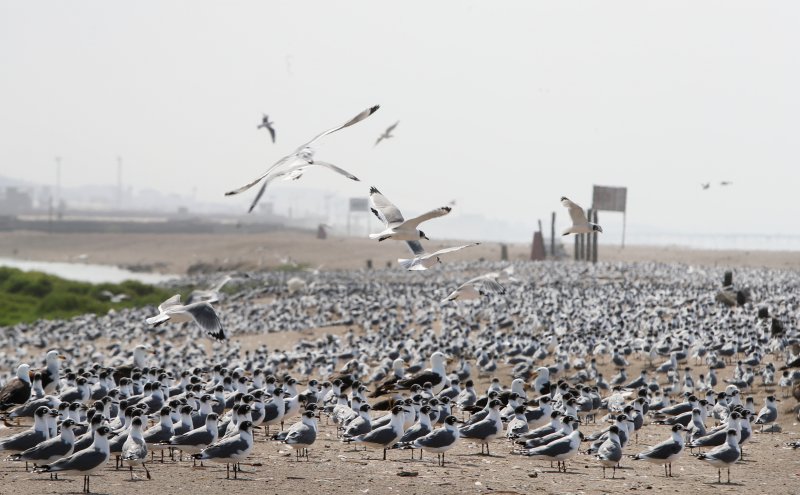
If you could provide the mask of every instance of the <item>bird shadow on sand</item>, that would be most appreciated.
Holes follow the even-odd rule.
[[[722,487],[729,486],[746,486],[742,483],[734,482],[726,483],[728,482],[706,482],[705,485],[712,486],[718,486]]]

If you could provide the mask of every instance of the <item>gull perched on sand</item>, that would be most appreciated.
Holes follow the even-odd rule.
[[[466,282],[460,286],[441,301],[442,303],[457,300],[474,300],[490,293],[498,293],[502,295],[506,294],[506,289],[501,285],[492,277],[488,275],[483,275],[474,278]]]
[[[379,105],[376,105],[361,112],[357,115],[343,124],[329,129],[317,135],[311,140],[297,148],[294,152],[280,159],[271,166],[261,175],[247,184],[238,188],[225,193],[226,196],[238,194],[248,190],[266,178],[274,171],[279,170],[280,167],[292,166],[298,162],[302,165],[310,165],[315,164],[314,155],[315,151],[312,147],[318,140],[327,135],[357,123],[367,118],[379,109]],[[262,186],[261,190],[251,205],[250,210],[251,212],[262,195],[267,183],[266,181]]]
[[[382,140],[387,139],[394,137],[391,133],[396,127],[399,123],[399,121],[397,121],[386,129],[378,138],[374,146],[377,146]]]
[[[589,222],[583,209],[578,205],[565,197],[561,197],[561,202],[563,206],[567,208],[572,221],[572,225],[563,231],[562,235],[590,233],[595,231],[599,232],[603,232],[603,231],[600,225]]]
[[[422,222],[446,215],[451,212],[451,207],[445,206],[430,211],[422,215],[406,220],[397,207],[393,204],[375,187],[370,187],[370,195],[371,211],[386,227],[384,231],[376,234],[370,234],[368,238],[380,241],[388,239],[396,240],[415,241],[421,239],[429,240],[425,233],[417,228]]]
[[[275,143],[276,134],[275,130],[273,126],[274,122],[269,121],[268,115],[262,114],[263,115],[261,124],[257,125],[257,129],[266,128],[270,132],[271,138],[273,143]]]
[[[178,322],[187,322],[193,320],[212,337],[218,340],[225,340],[226,336],[219,319],[212,306],[207,302],[200,302],[184,305],[180,303],[180,295],[176,294],[158,306],[159,315],[145,319],[148,325],[158,326],[167,321]]]
[[[466,248],[479,245],[479,242],[459,246],[446,248],[438,250],[432,253],[426,253],[424,249],[419,241],[406,241],[409,248],[415,256],[413,259],[398,259],[398,263],[407,270],[426,270],[434,266],[438,263],[442,263],[440,256],[441,255],[457,251]]]

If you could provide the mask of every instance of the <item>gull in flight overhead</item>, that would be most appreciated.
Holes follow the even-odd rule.
[[[271,122],[266,114],[261,114],[263,115],[261,124],[257,125],[257,129],[266,128],[270,133],[273,144],[275,143],[276,134],[275,130],[273,126],[274,122]]]
[[[193,321],[215,339],[220,340],[225,340],[226,336],[224,330],[218,317],[212,306],[208,302],[202,301],[184,305],[180,303],[180,295],[176,294],[158,306],[159,315],[145,319],[148,325],[159,326],[167,321],[178,322],[184,322]]]
[[[281,179],[285,181],[300,179],[306,170],[310,167],[315,166],[319,166],[327,168],[344,176],[353,181],[361,181],[357,177],[343,169],[327,162],[315,161],[312,163],[300,163],[272,173],[265,178],[262,185],[248,210],[248,214],[252,211],[263,195],[269,183],[276,179]]]
[[[391,133],[396,127],[399,123],[399,121],[397,121],[386,129],[378,138],[374,146],[377,146],[382,140],[387,139],[394,137]]]
[[[442,263],[440,256],[441,255],[457,251],[466,248],[479,245],[479,242],[459,246],[446,248],[438,250],[432,253],[426,253],[424,249],[419,241],[406,241],[409,248],[415,256],[413,259],[398,259],[398,263],[404,268],[408,270],[426,270],[432,267],[437,263]]]
[[[600,225],[589,222],[583,209],[578,205],[565,197],[561,197],[561,202],[563,206],[567,208],[572,221],[572,225],[563,231],[562,235],[575,234],[590,233],[594,231],[603,232],[602,228]]]
[[[394,205],[375,187],[371,187],[370,194],[371,211],[386,227],[384,231],[376,234],[370,234],[368,238],[382,241],[388,239],[396,240],[415,241],[422,239],[430,240],[425,233],[417,228],[422,222],[449,214],[452,208],[448,206],[437,208],[417,217],[405,220],[398,208]]]
[[[460,286],[441,301],[443,303],[460,299],[463,300],[473,300],[492,293],[497,293],[504,295],[506,292],[505,288],[496,281],[492,276],[494,274],[489,274],[476,277],[466,282]]]
[[[710,182],[704,182],[706,183],[701,183],[701,186],[703,190],[705,190],[709,189],[710,186]]]
[[[348,121],[343,124],[325,131],[319,134],[309,141],[299,147],[292,153],[282,158],[269,167],[265,172],[255,179],[247,184],[238,188],[224,193],[227,196],[239,194],[248,190],[266,178],[274,171],[280,172],[280,167],[290,167],[298,162],[302,165],[315,165],[314,156],[315,151],[312,145],[325,136],[357,123],[367,118],[380,108],[378,104],[363,111]],[[249,211],[252,211],[266,187],[266,182],[252,204]],[[281,176],[295,172],[295,171],[283,173]]]
[[[732,185],[732,182],[730,181],[721,181],[720,184],[720,186],[727,186]]]

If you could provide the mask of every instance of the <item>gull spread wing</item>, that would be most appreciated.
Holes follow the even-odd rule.
[[[370,201],[373,207],[372,210],[375,215],[389,227],[394,225],[398,225],[404,222],[404,218],[398,208],[394,205],[375,187],[371,187],[370,192]]]
[[[226,337],[220,321],[212,306],[206,302],[202,302],[188,305],[186,309],[192,316],[199,326],[203,328],[209,335],[218,340],[224,340]]]
[[[169,298],[158,306],[159,313],[163,313],[167,308],[175,306],[180,305],[180,294],[176,294]]]
[[[327,130],[319,134],[300,148],[302,148],[310,146],[319,139],[327,135],[357,123],[365,119],[377,111],[380,107],[380,105],[375,105],[361,112],[350,120],[339,126]]]
[[[411,251],[415,256],[420,256],[425,254],[425,250],[419,241],[413,240],[415,241],[406,241],[407,245]]]
[[[404,221],[403,225],[410,228],[416,228],[420,224],[428,220],[446,215],[450,212],[452,208],[448,206],[444,206],[430,211],[424,214],[414,218]]]
[[[579,225],[583,224],[588,223],[588,220],[583,209],[578,205],[567,198],[562,196],[561,201],[562,205],[567,208],[570,216],[574,225]]]
[[[399,121],[396,122],[387,128],[385,134],[389,134],[390,133],[396,128],[399,123]]]
[[[465,248],[475,246],[481,244],[477,242],[469,244],[453,247],[445,248],[429,254],[425,257],[431,257],[452,252],[458,251]]]

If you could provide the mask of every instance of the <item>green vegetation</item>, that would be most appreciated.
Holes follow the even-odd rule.
[[[136,307],[146,305],[158,305],[174,293],[154,286],[128,280],[120,284],[94,284],[71,281],[39,272],[24,272],[15,268],[0,267],[0,326],[12,325],[21,322],[30,322],[40,319],[66,318],[87,313],[103,314],[113,308]],[[129,298],[117,303],[110,302],[107,292],[114,294],[125,294]]]

